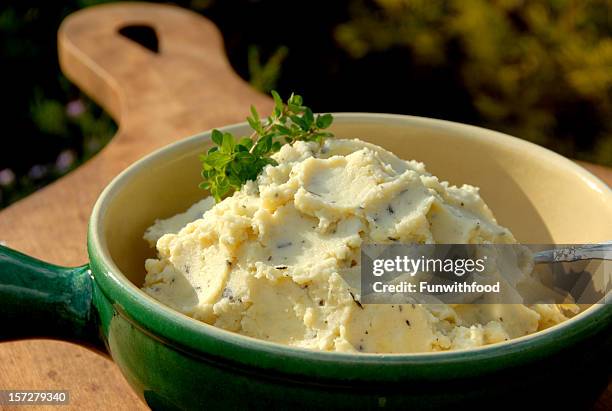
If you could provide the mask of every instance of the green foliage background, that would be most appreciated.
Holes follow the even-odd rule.
[[[262,92],[276,87],[283,96],[295,90],[303,94],[314,109],[321,111],[375,111],[424,115],[482,125],[533,141],[571,157],[612,166],[612,0],[355,0],[303,3],[299,11],[289,10],[284,2],[268,0],[181,0],[173,2],[207,16],[221,28],[232,66]],[[100,150],[117,130],[113,120],[62,75],[57,62],[55,34],[63,18],[75,10],[108,1],[98,0],[41,1],[15,0],[0,3],[0,63],[4,76],[3,96],[6,103],[0,111],[3,130],[0,148],[0,209],[77,167]]]
[[[555,149],[573,156],[610,165],[612,160],[612,2],[608,0],[496,0],[376,0],[375,7],[363,1],[353,1],[349,21],[338,26],[336,33],[338,43],[357,59],[373,51],[387,50],[396,46],[409,48],[415,56],[416,64],[429,67],[453,66],[481,116],[483,124]],[[586,111],[590,124],[585,124],[575,117]]]

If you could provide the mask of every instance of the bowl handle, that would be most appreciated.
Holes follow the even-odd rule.
[[[0,341],[4,340],[40,337],[48,337],[88,343],[101,348],[96,314],[92,304],[93,282],[88,265],[71,268],[53,265],[33,258],[4,246],[0,245]]]

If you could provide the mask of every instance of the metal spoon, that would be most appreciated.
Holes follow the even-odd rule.
[[[583,260],[597,259],[608,260],[612,260],[612,241],[608,241],[602,243],[571,246],[534,253],[533,257],[536,264],[543,263],[568,262]]]

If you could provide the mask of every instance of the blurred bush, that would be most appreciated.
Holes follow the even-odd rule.
[[[275,88],[281,73],[281,69],[282,63],[288,55],[288,47],[281,46],[263,63],[260,54],[259,47],[255,45],[250,45],[248,51],[248,58],[249,80],[250,84],[255,88],[265,93],[268,93]]]
[[[82,1],[48,2],[24,0],[0,3],[0,62],[4,78],[2,96],[4,100],[0,113],[3,129],[0,153],[0,209],[64,175],[95,154],[107,143],[117,128],[111,118],[85,96],[61,74],[57,60],[56,41],[55,35],[60,23],[66,15],[85,6],[104,1]]]
[[[369,54],[399,47],[408,48],[413,56],[413,64],[425,67],[451,67],[472,99],[484,125],[539,143],[571,156],[612,165],[612,20],[612,2],[608,0],[494,0],[377,0],[373,2],[351,1],[349,20],[336,28],[336,40],[357,60]],[[443,93],[438,99],[447,98]]]

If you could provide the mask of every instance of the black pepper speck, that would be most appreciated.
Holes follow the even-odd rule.
[[[364,308],[360,301],[356,299],[353,293],[349,291],[349,293],[351,297],[355,303],[359,308],[364,309]]]

